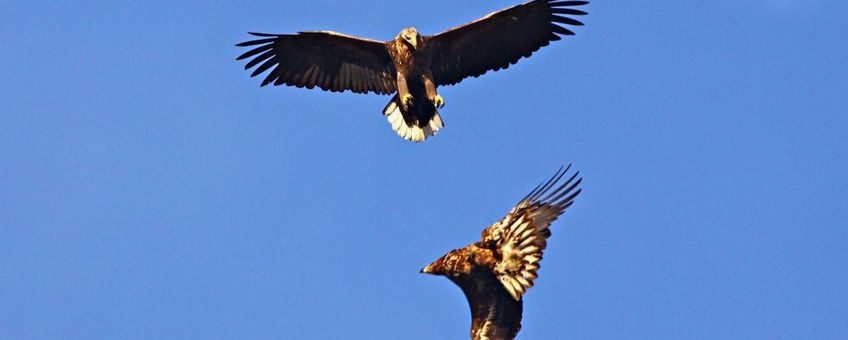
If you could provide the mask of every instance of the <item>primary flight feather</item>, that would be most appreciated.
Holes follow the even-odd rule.
[[[352,36],[330,31],[310,31],[288,34],[249,33],[260,38],[241,43],[236,46],[252,48],[236,59],[240,60],[249,59],[244,69],[255,68],[250,76],[257,76],[267,71],[260,85],[285,85],[336,92],[374,93],[394,96],[383,110],[394,130],[404,139],[419,142],[435,134],[444,124],[437,109],[444,106],[445,101],[437,92],[437,86],[457,84],[467,77],[477,77],[489,71],[503,69],[565,35],[574,35],[572,31],[561,25],[579,26],[583,24],[573,18],[587,13],[575,8],[584,5],[589,1],[566,1],[535,0],[492,13],[480,19],[432,36],[421,35],[412,27],[403,29],[395,39],[385,42]]]

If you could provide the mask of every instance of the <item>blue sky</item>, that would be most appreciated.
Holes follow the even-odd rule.
[[[842,339],[848,337],[848,175],[848,33],[848,2],[827,0],[667,1],[594,1],[577,36],[556,43],[510,69],[442,89],[446,128],[422,145],[398,139],[380,112],[389,97],[330,93],[291,88],[259,88],[235,59],[247,31],[281,33],[323,28],[387,41],[410,24],[430,35],[510,5],[515,1],[377,1],[364,4],[346,1],[160,2],[23,2],[0,2],[2,45],[0,49],[0,307],[0,339],[459,339],[467,337],[470,316],[461,291],[445,279],[418,274],[418,269],[449,250],[476,240],[480,232],[562,164],[573,162],[584,176],[583,193],[555,226],[537,283],[526,295],[522,339]]]

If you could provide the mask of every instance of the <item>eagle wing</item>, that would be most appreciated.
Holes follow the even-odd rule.
[[[324,91],[341,92],[348,90],[358,93],[367,93],[390,94],[396,91],[395,79],[396,75],[394,64],[385,44],[379,41],[356,37],[329,31],[309,31],[296,34],[279,34],[249,33],[262,38],[237,44],[240,47],[255,47],[238,57],[237,60],[252,58],[245,66],[245,71],[258,65],[251,75],[253,77],[271,69],[260,85],[273,84],[277,86],[283,84],[311,89],[317,86]]]
[[[568,168],[561,169],[549,180],[539,185],[519,202],[504,218],[484,230],[481,235],[481,244],[485,247],[493,249],[501,255],[496,262],[493,269],[497,278],[513,299],[519,300],[526,290],[533,286],[546,244],[546,240],[551,234],[549,227],[572,203],[574,199],[582,190],[577,188],[582,181],[577,171],[561,184],[557,185],[570,168],[570,164]]]
[[[553,41],[560,40],[559,35],[574,35],[572,31],[558,24],[581,26],[583,23],[564,15],[585,15],[586,12],[572,8],[589,3],[586,1],[568,1],[535,0],[492,13],[476,21],[445,31],[430,38],[432,49],[432,71],[436,85],[453,85],[468,77],[477,77],[491,70],[505,69],[523,57],[528,57],[534,52]]]

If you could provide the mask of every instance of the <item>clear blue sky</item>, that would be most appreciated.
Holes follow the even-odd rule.
[[[476,240],[482,230],[561,164],[572,162],[584,173],[584,192],[556,225],[536,286],[526,296],[523,339],[846,339],[848,328],[848,2],[832,0],[594,1],[577,36],[554,44],[507,70],[444,88],[446,129],[421,145],[398,138],[380,112],[389,97],[330,93],[291,88],[259,88],[235,60],[247,31],[281,33],[324,28],[388,41],[409,24],[430,35],[479,17],[517,1],[352,1],[148,2],[60,2],[0,1],[0,253],[0,339],[466,339],[470,315],[461,292],[446,279],[419,274],[418,269],[449,250]]]

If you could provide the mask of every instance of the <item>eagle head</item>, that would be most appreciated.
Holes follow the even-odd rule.
[[[418,45],[420,41],[420,35],[414,27],[409,27],[404,29],[399,33],[398,38],[406,43],[411,46],[413,50],[417,49]]]
[[[466,275],[470,273],[474,258],[473,252],[472,252],[464,248],[450,251],[450,252],[420,270],[421,273],[424,273],[449,277],[457,277],[461,275]]]

